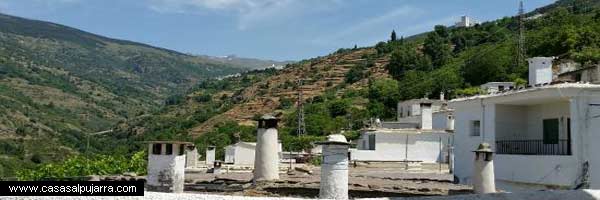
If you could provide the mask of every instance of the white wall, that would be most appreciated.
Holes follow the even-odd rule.
[[[543,120],[545,119],[558,118],[560,123],[559,139],[567,139],[566,124],[566,119],[570,117],[569,106],[569,102],[561,102],[545,104],[530,106],[527,107],[527,127],[528,139],[534,139],[539,140],[543,139]]]
[[[528,117],[527,106],[503,105],[496,105],[496,140],[506,140],[523,139],[527,139],[528,129],[527,123]]]
[[[434,113],[433,114],[432,121],[433,125],[433,129],[438,130],[446,130],[447,128],[448,114],[449,116],[451,112],[436,112]]]
[[[442,155],[443,155],[451,135],[446,133],[414,133],[386,131],[387,132],[373,132],[376,136],[376,141],[375,150],[366,150],[352,149],[351,152],[352,160],[375,161],[402,161],[406,159],[431,163],[442,161]],[[408,137],[408,147],[407,146],[407,135]],[[408,149],[408,158],[406,151]],[[440,138],[442,143],[440,144]]]
[[[455,119],[454,151],[455,157],[455,164],[454,172],[456,176],[462,184],[470,184],[472,175],[474,157],[474,153],[472,151],[476,149],[481,142],[488,142],[495,150],[494,136],[495,138],[495,125],[492,123],[496,120],[494,114],[495,109],[495,105],[486,105],[485,108],[485,121],[482,114],[482,106],[478,103],[466,104],[456,105],[454,113]],[[470,136],[470,123],[474,120],[481,120],[481,136]]]
[[[501,180],[513,182],[520,182],[534,184],[540,184],[562,186],[572,188],[580,168],[574,156],[519,155],[495,154],[495,175],[497,180]],[[507,190],[512,188],[499,188]]]
[[[228,164],[233,164],[235,161],[235,154],[236,146],[234,145],[230,145],[225,147],[225,157],[224,162]]]
[[[600,151],[600,95],[596,93],[591,97],[580,97],[573,101],[572,106],[580,110],[578,113],[572,115],[572,123],[577,122],[571,125],[581,133],[580,136],[572,139],[577,140],[582,140],[577,143],[579,148],[574,150],[581,152],[580,163],[587,161],[589,161],[589,166],[590,188],[595,189],[600,189],[600,156],[597,155]]]
[[[246,145],[241,144],[243,145],[238,145],[236,149],[235,150],[235,165],[246,165],[251,166],[254,164],[255,154],[255,150],[254,146]]]

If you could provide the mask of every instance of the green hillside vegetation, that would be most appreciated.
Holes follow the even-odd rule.
[[[0,14],[0,177],[14,177],[15,169],[26,168],[42,163],[59,162],[69,157],[88,151],[85,134],[113,129],[117,122],[122,121],[159,110],[167,96],[185,91],[203,79],[241,72],[246,70],[243,66],[227,64],[204,58],[191,56],[173,51],[133,42],[107,38],[64,26],[47,22],[32,20]],[[130,152],[130,148],[124,145],[118,145],[118,138],[95,135],[90,144],[89,153],[105,153],[109,151]]]
[[[361,62],[353,65],[346,73],[341,84],[329,82],[326,90],[304,102],[307,134],[303,136],[296,136],[297,116],[294,98],[280,98],[275,101],[279,106],[273,112],[281,114],[280,138],[286,150],[301,150],[309,148],[311,142],[324,139],[327,134],[342,132],[350,139],[356,139],[359,131],[373,116],[392,121],[395,117],[397,101],[423,97],[438,98],[443,91],[448,98],[477,94],[479,85],[491,81],[512,81],[522,85],[526,84],[527,68],[525,60],[516,60],[518,31],[519,25],[516,17],[507,17],[467,28],[436,26],[433,31],[409,37],[390,37],[390,41],[380,42],[373,47],[341,49],[329,55],[288,64],[284,70],[257,70],[221,80],[213,79],[201,81],[189,90],[167,98],[165,107],[130,118],[119,124],[109,138],[124,145],[123,152],[134,152],[145,148],[140,141],[160,139],[165,140],[170,139],[194,141],[201,150],[210,145],[217,145],[217,156],[223,159],[222,147],[240,141],[255,142],[255,126],[231,120],[218,123],[202,135],[191,135],[192,130],[231,110],[235,107],[249,102],[248,95],[261,96],[277,88],[296,88],[295,80],[280,80],[275,88],[263,81],[280,75],[284,72],[303,73],[312,80],[321,80],[326,72],[314,71],[311,67],[324,63],[332,63],[330,67],[356,62],[339,58],[361,52]],[[582,63],[598,63],[600,59],[600,0],[560,0],[555,3],[527,14],[525,23],[526,57],[543,56],[558,56],[562,59],[572,59]],[[378,67],[384,67],[387,72],[386,77],[375,73]],[[246,110],[257,117],[264,113]],[[388,65],[380,65],[388,60]]]

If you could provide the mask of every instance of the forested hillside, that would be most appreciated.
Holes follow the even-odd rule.
[[[59,161],[87,150],[85,134],[113,129],[116,123],[159,109],[168,95],[182,92],[206,78],[227,75],[246,71],[244,67],[206,58],[187,55],[173,51],[133,42],[107,38],[57,24],[21,18],[0,14],[0,175],[14,176],[14,170],[47,162]],[[102,149],[128,149],[125,147],[116,147],[105,141],[93,139],[90,152],[98,152]]]

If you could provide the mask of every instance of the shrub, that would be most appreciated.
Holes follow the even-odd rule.
[[[90,159],[80,156],[72,157],[61,163],[52,163],[39,166],[33,169],[22,169],[17,171],[17,178],[22,181],[30,180],[34,181],[41,180],[72,180],[73,178],[80,179],[85,176],[94,175],[104,175],[121,174],[127,172],[133,172],[142,175],[147,173],[146,168],[147,164],[146,159],[146,151],[139,151],[130,158],[126,158],[125,156],[112,156],[100,155]]]

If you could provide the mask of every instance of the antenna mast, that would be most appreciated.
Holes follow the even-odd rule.
[[[298,82],[298,88],[297,86],[298,96],[297,106],[298,122],[297,135],[300,136],[306,134],[305,122],[304,121],[303,101],[303,96],[301,87],[302,85],[302,79],[299,79]]]

